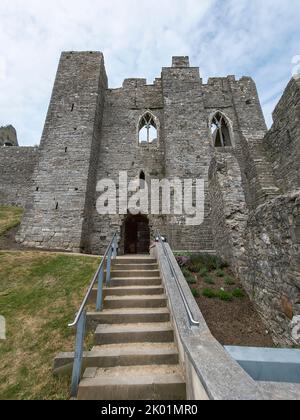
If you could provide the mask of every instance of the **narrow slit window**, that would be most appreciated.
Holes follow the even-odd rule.
[[[221,113],[217,113],[213,118],[212,120],[211,127],[212,134],[214,142],[214,146],[218,148],[231,147],[232,145],[231,137],[230,133],[229,124],[227,120]]]
[[[142,144],[153,144],[157,143],[158,139],[158,130],[157,125],[155,121],[155,119],[151,113],[147,112],[141,119],[139,125],[139,143]]]

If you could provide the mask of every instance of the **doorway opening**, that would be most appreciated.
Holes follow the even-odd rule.
[[[142,215],[129,215],[126,220],[124,224],[124,240],[125,238],[124,248],[125,254],[149,254],[150,242],[150,232],[149,221],[147,217]]]

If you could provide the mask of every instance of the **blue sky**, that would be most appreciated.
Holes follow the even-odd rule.
[[[272,121],[271,114],[293,72],[300,72],[300,14],[300,0],[115,0],[0,0],[0,125],[12,124],[17,128],[20,145],[34,145],[39,143],[56,72],[59,57],[61,50],[99,50],[104,52],[110,87],[119,87],[125,77],[146,77],[150,83],[159,75],[162,66],[170,66],[172,55],[189,55],[192,65],[199,66],[205,82],[208,77],[234,74],[238,77],[245,75],[252,76],[256,81],[268,126]],[[296,55],[295,64],[291,61]]]

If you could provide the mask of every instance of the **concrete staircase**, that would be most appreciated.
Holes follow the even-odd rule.
[[[112,274],[111,287],[104,290],[104,310],[97,314],[90,314],[97,323],[95,334],[95,346],[92,351],[95,358],[95,367],[86,369],[79,387],[78,400],[186,400],[186,385],[179,362],[178,351],[174,342],[174,333],[170,320],[170,315],[167,305],[167,301],[156,261],[148,257],[120,257],[114,262]]]

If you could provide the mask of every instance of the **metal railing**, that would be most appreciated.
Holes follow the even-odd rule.
[[[72,328],[76,327],[76,338],[74,362],[72,377],[71,394],[72,398],[76,397],[78,392],[78,388],[81,378],[82,363],[83,359],[84,343],[86,328],[87,315],[86,308],[95,285],[98,282],[96,305],[96,311],[98,312],[102,311],[103,305],[103,288],[105,273],[105,265],[106,267],[106,286],[109,287],[111,278],[111,261],[117,257],[118,241],[117,233],[115,233],[95,274],[73,323],[69,324],[68,327]]]
[[[175,281],[182,299],[189,319],[190,326],[193,327],[199,327],[201,323],[195,320],[184,292],[173,264],[171,260],[165,245],[165,240],[164,242],[163,238],[159,232],[158,234],[158,240],[162,248],[170,269],[171,275],[172,277]]]

